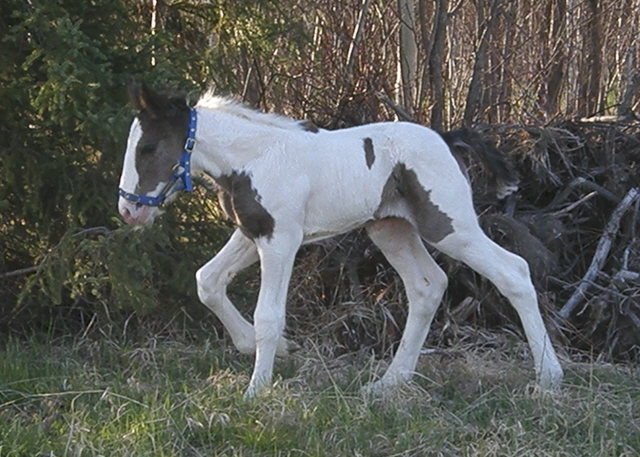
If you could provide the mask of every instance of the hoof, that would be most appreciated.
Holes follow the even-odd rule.
[[[382,383],[382,379],[374,382],[368,383],[363,386],[361,390],[362,394],[366,397],[379,397],[383,396],[386,391],[390,390]]]
[[[243,397],[245,401],[250,401],[256,398],[265,393],[269,390],[270,384],[271,383],[257,382],[252,379],[246,391],[245,392]]]
[[[380,380],[363,385],[362,392],[367,396],[380,397],[394,390],[400,386],[405,385],[411,378],[411,374],[400,374],[386,373]]]
[[[553,369],[546,371],[542,373],[538,380],[538,386],[542,391],[556,392],[560,390],[562,385],[563,375],[563,370],[559,365]]]
[[[250,401],[256,398],[258,395],[260,391],[255,389],[251,386],[248,387],[243,396],[244,401]]]

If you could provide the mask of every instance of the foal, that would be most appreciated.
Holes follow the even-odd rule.
[[[171,201],[180,190],[192,190],[191,174],[206,175],[218,184],[223,208],[238,227],[222,250],[196,273],[200,300],[223,322],[239,352],[256,354],[254,369],[246,395],[252,398],[271,384],[275,355],[286,355],[289,343],[283,338],[287,290],[296,252],[302,244],[343,233],[362,226],[402,278],[409,301],[407,324],[397,351],[385,375],[372,387],[383,390],[408,380],[413,373],[432,320],[447,285],[447,277],[428,252],[423,241],[465,263],[494,283],[519,313],[533,356],[538,383],[543,389],[558,387],[563,375],[540,314],[527,263],[490,240],[480,228],[473,208],[470,184],[448,146],[462,138],[454,132],[441,135],[425,127],[408,123],[378,123],[336,131],[320,130],[311,124],[247,109],[228,100],[206,95],[191,109],[184,98],[162,95],[143,85],[131,84],[130,95],[138,114],[131,125],[120,184],[119,212],[128,224],[148,225],[161,212],[159,207]],[[259,260],[261,269],[261,286],[252,324],[243,318],[226,296],[226,287],[236,273]],[[499,172],[506,162],[494,150],[487,164]],[[481,142],[468,146],[482,150]]]

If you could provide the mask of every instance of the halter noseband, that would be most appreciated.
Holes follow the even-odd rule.
[[[191,155],[196,144],[195,137],[197,122],[196,109],[190,108],[190,118],[187,138],[179,161],[173,168],[173,173],[170,179],[157,196],[153,197],[128,193],[119,187],[119,195],[128,201],[139,205],[160,207],[168,197],[174,193],[183,190],[190,192],[193,190],[191,175]]]

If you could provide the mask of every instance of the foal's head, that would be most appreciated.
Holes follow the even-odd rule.
[[[186,141],[189,122],[190,110],[184,97],[173,97],[157,93],[146,86],[132,82],[129,86],[129,95],[138,114],[131,124],[120,183],[120,196],[118,204],[119,211],[126,223],[139,225],[149,223],[160,213],[159,202],[146,198],[162,196],[167,190],[167,185],[171,182],[175,167],[180,159]]]

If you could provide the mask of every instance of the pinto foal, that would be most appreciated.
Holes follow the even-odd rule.
[[[128,224],[146,225],[162,212],[159,207],[171,201],[180,190],[191,190],[191,175],[207,175],[218,184],[223,208],[238,227],[222,250],[196,273],[200,300],[220,318],[239,352],[256,354],[255,365],[246,396],[253,397],[271,384],[275,355],[286,355],[289,343],[283,337],[287,289],[296,253],[302,244],[340,234],[362,226],[403,280],[409,303],[408,319],[399,347],[385,375],[372,386],[379,391],[409,380],[413,373],[432,320],[446,288],[448,278],[429,253],[423,242],[466,264],[495,284],[517,311],[532,351],[538,384],[546,390],[559,386],[563,373],[542,320],[526,261],[495,244],[481,231],[473,208],[470,184],[448,146],[459,139],[455,133],[440,134],[419,125],[401,122],[372,124],[336,131],[321,130],[308,123],[248,109],[228,100],[204,95],[193,109],[188,106],[185,98],[162,95],[145,86],[132,83],[129,89],[137,114],[131,125],[120,184],[119,212]],[[226,287],[237,272],[260,260],[261,285],[252,325],[237,310],[226,295]],[[504,159],[493,150],[488,165],[496,171],[504,170]],[[468,146],[478,150],[482,145],[476,143]]]

